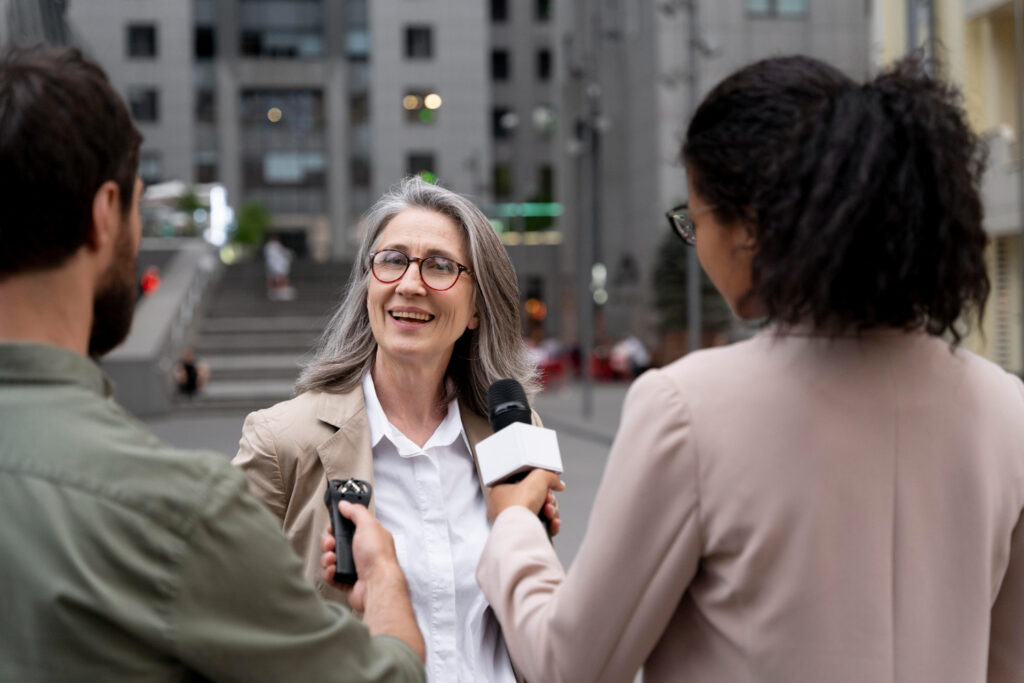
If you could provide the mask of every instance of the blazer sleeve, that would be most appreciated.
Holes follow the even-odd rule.
[[[242,470],[246,476],[250,493],[264,504],[279,520],[283,522],[286,511],[288,496],[285,488],[280,466],[277,445],[273,430],[268,423],[269,418],[264,410],[249,413],[244,422],[238,451],[231,463]]]
[[[512,657],[529,680],[560,681],[630,681],[659,641],[697,569],[701,547],[697,455],[686,407],[678,392],[661,371],[651,371],[636,381],[626,397],[620,429],[614,442],[582,544],[567,576],[537,516],[521,506],[507,509],[496,519],[478,566],[477,579],[500,622]]]
[[[1014,529],[1011,539],[1010,555],[1004,577],[992,609],[988,682],[993,683],[1007,683],[1024,681],[1024,514],[1023,512]],[[1022,399],[1021,404],[1024,408],[1024,385],[1017,380]],[[1024,461],[1024,445],[1020,445],[1020,458]],[[1024,491],[1024,479],[1021,479],[1019,489]]]

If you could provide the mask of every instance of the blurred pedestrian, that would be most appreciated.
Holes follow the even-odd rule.
[[[186,347],[182,352],[180,359],[175,368],[175,379],[179,392],[189,398],[194,397],[208,382],[210,373],[208,364],[197,360],[194,350],[190,347]]]
[[[862,86],[814,58],[790,57],[764,60],[734,73],[708,93],[689,125],[682,152],[690,200],[669,214],[674,229],[696,252],[712,282],[740,317],[765,320],[767,328],[751,340],[690,354],[664,368],[647,372],[632,386],[582,544],[567,576],[535,516],[559,477],[538,469],[519,484],[496,486],[489,497],[493,528],[476,574],[503,627],[511,653],[531,681],[629,681],[643,664],[645,683],[685,680],[778,682],[1021,683],[1024,673],[1024,382],[959,346],[967,323],[981,315],[989,292],[980,199],[983,147],[967,123],[958,94],[915,61],[905,61]]]
[[[626,379],[632,379],[637,377],[649,368],[651,363],[651,357],[642,341],[635,336],[631,335],[613,345],[610,356],[610,365],[617,375]]]
[[[293,252],[283,245],[278,236],[272,234],[267,240],[264,246],[264,256],[267,275],[267,295],[269,299],[276,301],[288,301],[295,298],[296,293],[290,282],[290,275],[291,265],[294,258]]]

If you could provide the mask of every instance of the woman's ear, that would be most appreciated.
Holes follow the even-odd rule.
[[[757,244],[757,224],[756,213],[752,207],[747,207],[744,211],[741,219],[742,237],[740,245],[745,249],[756,250]]]

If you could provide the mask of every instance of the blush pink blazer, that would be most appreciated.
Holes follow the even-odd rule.
[[[813,336],[761,334],[749,341],[689,355],[668,367],[646,373],[630,389],[582,545],[567,574],[563,570],[535,515],[515,507],[498,516],[478,568],[478,579],[502,625],[508,647],[528,679],[542,681],[630,682],[643,665],[646,683],[674,681],[805,683],[1021,683],[1024,671],[1024,384],[992,363],[924,334],[887,331],[831,341]]]

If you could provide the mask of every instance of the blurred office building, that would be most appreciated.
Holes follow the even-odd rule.
[[[286,236],[291,244],[319,259],[351,257],[359,240],[359,217],[378,195],[409,173],[419,173],[487,203],[491,197],[492,150],[489,78],[489,17],[483,4],[446,0],[411,3],[399,0],[82,0],[65,0],[67,21],[81,46],[102,64],[123,93],[145,138],[140,171],[148,184],[174,179],[188,184],[217,182],[223,184],[234,207],[256,200],[271,214],[273,230]],[[10,3],[45,4],[45,0],[5,0]]]
[[[57,45],[72,44],[72,36],[66,18],[67,0],[0,0],[0,46],[10,43],[29,44],[45,43]]]

